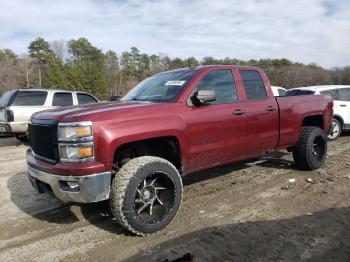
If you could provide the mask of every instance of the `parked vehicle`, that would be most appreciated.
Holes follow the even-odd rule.
[[[0,133],[5,134],[15,134],[18,139],[23,139],[28,129],[28,121],[33,113],[44,110],[61,106],[66,106],[96,103],[98,102],[97,98],[85,92],[80,92],[63,90],[49,89],[21,89],[17,90],[14,90],[4,93],[0,100]]]
[[[205,66],[171,71],[158,74],[143,81],[128,93],[120,103],[112,102],[91,106],[64,108],[40,112],[33,115],[29,129],[31,149],[27,150],[27,162],[30,181],[39,192],[51,191],[60,200],[87,203],[109,199],[111,211],[118,222],[129,231],[139,235],[147,235],[163,229],[173,220],[181,203],[183,188],[181,177],[194,172],[250,158],[259,157],[268,152],[284,149],[292,151],[296,166],[302,169],[311,170],[319,168],[325,162],[327,147],[325,136],[328,132],[332,121],[332,99],[324,96],[296,97],[274,97],[267,78],[261,69],[254,67],[224,66]]]
[[[296,88],[288,90],[286,94],[287,96],[302,95],[317,95],[321,94],[330,96],[334,101],[334,116],[331,129],[327,137],[330,140],[335,140],[341,135],[342,131],[346,131],[350,130],[350,85],[325,85],[323,86],[313,86]]]
[[[117,101],[122,97],[118,95],[112,95],[114,96],[110,96],[108,99],[108,101]]]
[[[271,86],[272,91],[275,97],[276,96],[284,96],[286,93],[287,89],[283,88],[284,87],[275,86]]]

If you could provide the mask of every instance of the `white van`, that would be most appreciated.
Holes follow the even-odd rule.
[[[72,91],[53,89],[21,89],[5,92],[0,99],[0,134],[11,134],[16,135],[18,139],[22,140],[26,135],[28,127],[28,123],[32,114],[36,112],[61,106],[68,106],[85,104],[98,103],[97,98],[86,92]]]
[[[334,117],[331,129],[328,135],[328,140],[334,140],[338,138],[342,131],[346,130],[350,130],[350,85],[326,85],[322,86],[313,86],[296,88],[288,90],[286,93],[287,96],[304,95],[318,95],[316,94],[328,95],[332,97],[334,102]]]

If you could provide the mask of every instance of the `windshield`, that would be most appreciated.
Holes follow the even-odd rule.
[[[286,96],[295,96],[308,95],[312,95],[316,92],[311,90],[293,89],[295,90],[288,90],[285,95]]]
[[[146,79],[140,83],[134,88],[129,92],[126,95],[121,101],[143,101],[164,102],[168,102],[174,100],[187,83],[193,76],[196,72],[193,70],[185,70],[181,71],[178,71],[159,74]]]
[[[12,91],[8,91],[3,94],[0,99],[0,108],[2,108],[8,106],[10,100],[12,96],[16,91],[14,90],[10,90]]]

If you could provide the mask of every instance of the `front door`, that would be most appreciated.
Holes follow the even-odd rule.
[[[214,90],[216,94],[216,100],[200,106],[190,106],[185,116],[190,139],[189,143],[190,147],[190,160],[188,164],[188,169],[192,171],[201,169],[223,163],[240,159],[246,157],[246,115],[237,113],[240,109],[240,102],[238,102],[235,84],[231,70],[215,70],[207,73],[199,82],[194,91],[203,90]]]

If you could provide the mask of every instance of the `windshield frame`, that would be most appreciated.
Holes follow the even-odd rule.
[[[154,75],[145,79],[139,83],[126,94],[120,101],[125,102],[137,101],[144,102],[167,103],[172,103],[177,101],[177,100],[195,77],[197,70],[193,69],[178,69],[180,70],[167,71]],[[154,98],[152,99],[148,98],[143,99],[137,98],[142,90],[142,88],[146,89],[145,85],[149,84],[153,80],[158,80],[162,77],[167,76],[168,74],[170,78],[172,77],[173,79],[168,79],[167,82],[172,81],[181,80],[186,82],[182,85],[168,85],[171,86],[179,86],[179,89],[174,96],[167,99],[160,99]],[[188,73],[188,77],[186,79],[174,79],[175,76],[182,73]],[[140,91],[139,93],[136,91]]]

